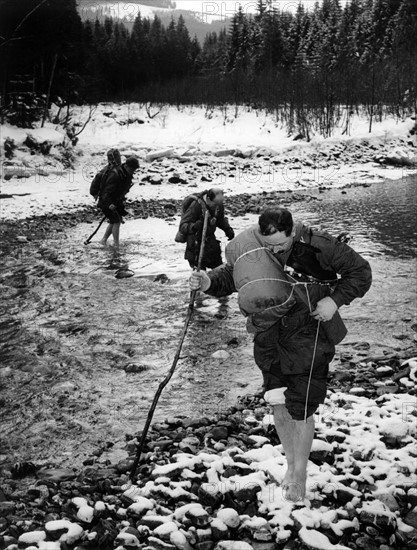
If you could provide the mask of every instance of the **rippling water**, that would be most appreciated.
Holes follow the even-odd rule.
[[[338,231],[347,230],[351,232],[359,242],[367,243],[380,252],[398,258],[415,258],[417,249],[417,176],[409,176],[397,181],[387,181],[381,184],[374,184],[367,188],[357,187],[341,191],[328,191],[323,198],[322,207],[317,214],[322,223],[323,227],[334,233]]]

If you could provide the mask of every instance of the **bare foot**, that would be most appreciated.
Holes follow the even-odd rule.
[[[306,475],[298,476],[293,473],[287,472],[285,476],[281,485],[283,491],[283,495],[286,500],[293,502],[297,502],[301,501],[305,498],[306,490]]]
[[[100,240],[100,244],[104,247],[106,247],[108,244],[106,240]]]

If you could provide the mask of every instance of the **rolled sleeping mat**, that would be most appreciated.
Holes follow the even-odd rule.
[[[245,316],[263,313],[268,314],[268,310],[272,310],[275,321],[286,314],[296,302],[293,292],[293,283],[284,272],[284,268],[279,261],[275,258],[270,250],[264,246],[256,234],[258,226],[256,225],[242,232],[227,245],[225,251],[227,262],[233,266],[233,273],[234,283],[238,293],[238,301],[240,309]]]

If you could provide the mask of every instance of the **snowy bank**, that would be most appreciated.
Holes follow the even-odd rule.
[[[68,149],[64,132],[50,124],[45,129],[27,130],[4,126],[0,127],[0,142],[3,149],[6,137],[15,140],[16,148],[11,157],[2,162],[2,192],[3,196],[2,215],[7,218],[22,218],[58,210],[66,211],[90,204],[89,186],[93,176],[106,162],[106,149],[117,146],[125,156],[136,154],[141,160],[141,166],[135,177],[136,184],[129,195],[134,199],[182,198],[198,187],[221,186],[228,194],[338,187],[367,184],[387,178],[399,179],[415,172],[415,155],[416,136],[412,133],[416,122],[410,118],[400,123],[390,118],[374,124],[372,134],[367,133],[367,121],[359,116],[351,120],[351,136],[343,135],[343,128],[336,129],[334,137],[326,139],[315,136],[309,143],[293,139],[271,114],[240,108],[236,116],[232,107],[221,109],[158,107],[145,108],[137,104],[100,104],[86,128],[80,135],[80,140],[74,151]],[[51,145],[50,155],[43,155],[23,145],[29,133],[40,142],[46,139]],[[87,115],[87,108],[75,107],[74,118],[83,121]],[[64,167],[69,163],[74,166],[70,171]]]

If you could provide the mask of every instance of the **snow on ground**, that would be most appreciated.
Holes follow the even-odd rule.
[[[403,526],[396,498],[401,500],[414,484],[414,459],[412,450],[416,442],[415,419],[413,415],[403,413],[412,398],[409,394],[385,395],[375,401],[364,397],[357,397],[341,392],[334,392],[328,397],[332,407],[331,414],[325,413],[322,407],[317,415],[317,428],[313,445],[313,453],[319,453],[309,462],[306,499],[293,503],[285,498],[285,491],[281,486],[287,467],[281,445],[271,445],[267,439],[260,447],[245,452],[235,446],[210,455],[204,450],[194,455],[182,453],[172,456],[172,463],[155,467],[150,480],[140,486],[129,487],[124,496],[151,503],[154,496],[162,491],[165,496],[176,499],[179,492],[186,494],[191,485],[183,481],[196,466],[205,471],[208,482],[202,485],[202,490],[208,494],[233,493],[237,500],[239,491],[253,491],[256,496],[259,512],[263,517],[243,515],[238,516],[237,511],[226,508],[217,512],[217,519],[228,525],[232,519],[235,527],[241,523],[253,532],[270,534],[269,538],[259,539],[283,542],[291,537],[291,530],[295,527],[301,540],[311,548],[323,550],[348,549],[345,545],[332,544],[323,531],[341,537],[346,529],[351,533],[359,531],[361,522],[382,526],[399,526],[403,532],[415,532],[410,525]],[[229,476],[226,472],[232,465],[237,471],[243,466],[249,473]],[[184,512],[196,509],[196,513],[205,513],[200,503],[184,506]],[[338,442],[329,443],[325,440],[336,433],[339,437]],[[395,449],[385,438],[388,434],[396,439]],[[179,519],[179,509],[167,518]],[[180,482],[169,479],[180,473]],[[325,459],[327,454],[332,456],[330,463]],[[274,421],[268,419],[264,426]]]
[[[322,186],[332,187],[374,182],[385,178],[398,179],[412,171],[413,167],[386,167],[371,161],[364,162],[364,151],[360,147],[389,148],[395,143],[393,154],[409,159],[410,150],[401,146],[400,139],[409,140],[408,134],[415,123],[411,118],[401,123],[389,118],[375,124],[372,134],[368,134],[368,123],[363,116],[351,119],[351,136],[342,135],[344,125],[335,130],[335,136],[326,140],[316,135],[309,143],[294,140],[275,119],[273,115],[241,107],[236,111],[234,106],[219,108],[151,106],[147,108],[138,104],[112,104],[99,104],[92,119],[79,137],[74,170],[65,170],[60,161],[62,153],[54,146],[49,156],[33,154],[22,145],[29,133],[39,142],[47,140],[56,146],[66,140],[62,130],[50,123],[44,129],[27,130],[4,125],[0,127],[0,145],[8,136],[16,142],[15,158],[2,162],[2,193],[15,196],[2,202],[1,213],[4,218],[23,218],[29,215],[38,215],[61,209],[74,209],[92,203],[88,188],[93,176],[106,162],[105,152],[111,147],[118,147],[125,156],[135,153],[141,160],[141,167],[135,178],[136,184],[147,175],[157,174],[161,180],[160,185],[135,185],[130,194],[131,199],[173,198],[181,199],[190,193],[190,187],[221,186],[227,194],[253,193],[261,191],[296,190]],[[330,157],[332,148],[344,145],[358,148],[349,158],[349,162]],[[74,121],[84,122],[88,115],[88,107],[74,107]],[[167,180],[172,174],[178,174],[188,185],[170,185]],[[211,184],[202,183],[202,175]],[[321,154],[319,161],[310,158]]]
[[[115,146],[115,142],[133,144],[143,147],[151,147],[160,148],[166,146],[200,148],[204,151],[214,152],[216,148],[233,147],[251,148],[256,147],[266,147],[278,152],[288,149],[315,148],[325,142],[332,143],[340,140],[348,142],[370,138],[368,131],[369,123],[364,117],[352,116],[350,136],[342,135],[344,125],[336,129],[334,138],[327,140],[315,136],[310,144],[293,143],[293,136],[289,137],[286,130],[277,121],[273,114],[241,106],[237,107],[230,105],[220,108],[157,106],[151,106],[150,111],[151,117],[159,111],[155,118],[150,119],[144,106],[140,104],[112,104],[100,104],[92,120],[80,137],[80,144],[89,145]],[[410,119],[404,122],[398,122],[392,118],[374,123],[371,139],[388,141],[393,138],[405,136],[415,123]],[[144,124],[127,124],[128,119],[143,119]],[[87,108],[77,108],[80,117],[87,112]]]

